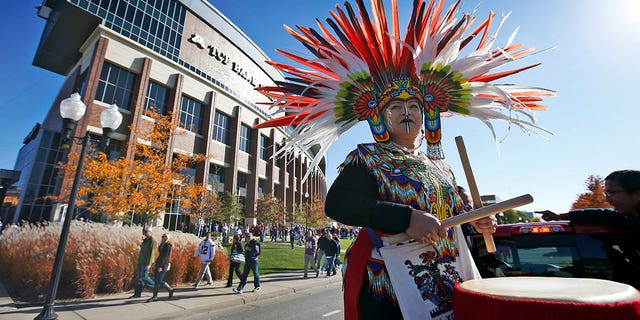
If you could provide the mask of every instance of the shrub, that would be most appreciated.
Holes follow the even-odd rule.
[[[134,285],[137,259],[142,236],[140,227],[117,226],[102,224],[85,224],[73,220],[67,242],[57,297],[62,298],[88,298],[96,294],[115,293],[131,290]],[[25,227],[14,233],[7,229],[0,237],[0,277],[7,290],[14,299],[30,302],[42,301],[48,287],[61,230],[60,225],[52,225],[45,228]],[[165,276],[165,280],[173,285],[182,283],[195,281],[200,267],[199,259],[192,257],[196,247],[201,240],[196,236],[179,232],[169,232],[173,246],[171,258],[171,269]],[[211,267],[215,279],[222,279],[228,270],[228,259],[224,250],[219,250]],[[159,228],[154,231],[154,237],[158,243],[163,230]]]

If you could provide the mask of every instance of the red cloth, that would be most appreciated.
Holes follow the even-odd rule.
[[[463,289],[456,283],[453,300],[454,315],[456,320],[463,320],[467,319],[480,320],[488,319],[495,320],[509,319],[530,320],[552,320],[579,319],[583,320],[594,319],[623,319],[627,320],[640,319],[640,300],[629,302],[619,302],[608,304],[595,304],[518,299],[509,299],[501,297],[497,297]]]
[[[359,314],[358,299],[366,274],[365,270],[370,253],[374,246],[373,242],[364,228],[359,232],[358,236],[349,249],[348,263],[344,281],[345,285],[344,292],[344,300],[345,320],[355,320],[359,319]]]

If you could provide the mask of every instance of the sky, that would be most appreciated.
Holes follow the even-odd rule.
[[[442,124],[443,142],[446,160],[453,168],[458,184],[468,186],[454,140],[457,135],[463,137],[480,194],[494,194],[503,200],[525,194],[531,194],[535,202],[519,209],[528,211],[549,209],[558,212],[566,212],[579,194],[586,191],[586,180],[591,174],[603,177],[617,169],[640,169],[639,126],[640,106],[637,101],[640,51],[640,0],[597,1],[593,0],[490,0],[465,0],[461,12],[471,12],[476,9],[477,22],[484,20],[490,9],[497,13],[497,17],[512,12],[500,32],[496,44],[504,44],[515,29],[520,27],[515,40],[538,50],[554,48],[497,70],[501,71],[540,62],[541,66],[503,79],[498,82],[547,88],[558,92],[556,97],[545,100],[548,110],[536,113],[537,123],[554,134],[529,135],[516,128],[498,124],[495,129],[500,142],[496,143],[487,127],[477,119],[456,116],[444,119]],[[45,21],[37,16],[35,8],[42,0],[5,0],[0,16],[0,69],[0,128],[2,135],[0,146],[0,169],[12,169],[23,140],[37,122],[42,122],[64,80],[63,76],[35,67],[32,63]],[[256,43],[272,60],[290,62],[275,52],[275,48],[304,50],[283,28],[283,24],[315,27],[315,18],[326,19],[337,0],[302,1],[298,0],[265,1],[261,0],[209,0],[217,8]],[[342,136],[329,150],[327,156],[327,184],[331,184],[336,177],[337,167],[358,143],[373,141],[368,126],[363,122]],[[413,1],[398,0],[402,15]],[[494,31],[499,19],[494,21]]]

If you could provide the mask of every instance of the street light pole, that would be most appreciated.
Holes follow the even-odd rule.
[[[43,319],[57,319],[57,315],[54,310],[55,298],[57,293],[64,255],[70,227],[70,223],[72,219],[72,214],[75,209],[75,202],[81,177],[81,172],[83,168],[84,159],[89,139],[87,133],[82,140],[82,147],[74,179],[68,206],[66,211],[62,229],[51,276],[47,297],[42,312],[34,319],[38,320]]]
[[[308,225],[309,209],[309,202],[308,204],[309,198],[309,193],[307,192],[306,191],[304,195],[305,197],[305,228],[308,229]]]
[[[59,283],[67,240],[69,234],[73,211],[75,210],[75,203],[82,174],[86,152],[90,137],[88,132],[82,137],[73,137],[72,134],[75,124],[84,114],[86,110],[86,106],[81,102],[79,94],[74,93],[71,97],[63,100],[60,107],[62,116],[65,121],[65,127],[63,131],[63,148],[68,142],[70,146],[74,139],[81,140],[82,145],[66,212],[55,258],[46,299],[42,311],[34,320],[53,320],[59,318],[54,309],[55,300]],[[102,127],[110,129],[103,132],[104,135],[109,135],[111,131],[118,128],[122,120],[122,115],[117,111],[117,106],[114,104],[101,113],[101,121]],[[104,137],[107,142],[109,137]],[[70,138],[71,141],[65,141]]]

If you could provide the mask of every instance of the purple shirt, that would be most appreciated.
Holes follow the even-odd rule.
[[[315,255],[315,254],[317,247],[317,239],[313,236],[306,238],[305,247],[305,254],[308,255]]]

